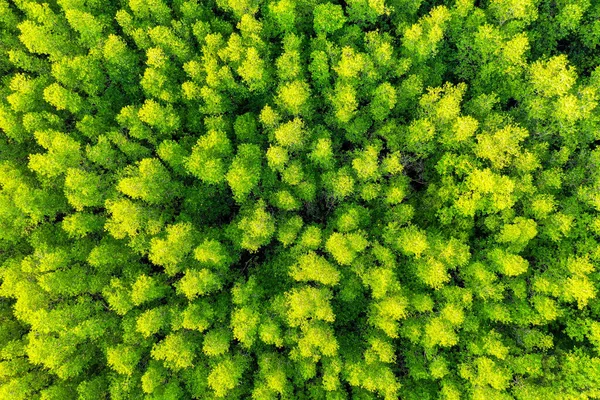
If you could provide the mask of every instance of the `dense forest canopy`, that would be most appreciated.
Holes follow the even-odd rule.
[[[13,0],[0,0],[0,400],[190,399],[402,399],[559,400],[600,398],[600,147],[600,1],[593,0]]]

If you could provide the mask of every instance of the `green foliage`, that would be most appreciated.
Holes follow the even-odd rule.
[[[240,380],[244,370],[244,365],[243,360],[230,358],[226,358],[214,366],[211,370],[208,376],[208,385],[214,392],[214,394],[217,398],[221,398],[227,395],[240,384]]]
[[[340,278],[339,273],[327,260],[313,252],[309,252],[298,259],[298,263],[290,270],[290,274],[296,281],[315,281],[327,285],[334,285],[338,283]]]
[[[154,344],[151,353],[152,357],[160,361],[164,361],[165,367],[176,370],[192,367],[196,351],[194,342],[191,336],[184,333],[171,333],[162,341]]]
[[[152,158],[145,158],[138,163],[137,168],[132,168],[128,171],[127,176],[118,182],[117,189],[124,194],[134,199],[140,199],[150,204],[160,204],[170,201],[177,192],[177,185],[171,181],[169,172],[158,159]]]
[[[222,182],[225,178],[226,167],[224,158],[230,155],[231,151],[231,146],[230,141],[224,133],[211,130],[205,135],[201,137],[193,148],[190,156],[186,161],[186,168],[192,174],[205,182],[213,184]]]
[[[258,250],[259,248],[268,244],[275,231],[275,222],[273,216],[267,211],[265,203],[261,200],[245,210],[240,214],[241,218],[233,227],[238,228],[233,232],[236,237],[236,244],[238,244],[244,249],[254,252]]]
[[[329,3],[321,4],[315,7],[313,12],[314,14],[314,30],[318,33],[333,33],[342,28],[346,20],[341,6]]]
[[[250,144],[244,144],[239,147],[230,167],[226,175],[226,179],[233,193],[235,201],[242,203],[255,186],[259,183],[261,170],[261,152],[258,146]]]
[[[595,0],[345,0],[206,0],[52,1],[0,0],[0,399],[479,399],[591,399],[600,397],[600,276],[597,265],[600,261],[600,114],[600,8]]]

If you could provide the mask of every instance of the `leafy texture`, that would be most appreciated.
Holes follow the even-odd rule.
[[[269,399],[364,400],[490,399],[553,400],[600,398],[600,148],[600,2],[593,0],[105,0],[0,0],[0,399],[65,400],[74,399]]]

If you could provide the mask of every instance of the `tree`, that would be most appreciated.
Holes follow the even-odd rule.
[[[288,318],[290,326],[299,326],[308,321],[320,321],[333,322],[336,318],[330,305],[331,293],[328,289],[324,288],[319,289],[307,286],[303,286],[286,293],[286,299],[289,305]]]
[[[145,275],[140,275],[132,286],[131,298],[134,304],[138,305],[153,301],[164,297],[169,292],[169,286],[162,283],[156,278]]]
[[[219,276],[207,269],[193,270],[188,268],[178,284],[178,290],[188,298],[191,300],[195,298],[199,295],[204,295],[217,290],[221,288],[223,283]]]
[[[290,274],[296,281],[316,281],[326,285],[334,285],[338,283],[340,278],[339,272],[324,258],[313,252],[309,252],[299,258],[298,263],[291,268]]]
[[[343,234],[338,232],[335,232],[330,235],[325,244],[327,250],[340,265],[350,265],[361,251],[362,252],[368,246],[368,242],[364,236],[359,232]]]
[[[252,206],[247,208],[238,222],[235,227],[241,232],[242,236],[236,240],[242,248],[246,249],[252,252],[256,251],[261,247],[269,243],[275,231],[275,225],[274,220],[270,213],[266,210],[266,204],[261,200],[256,203]]]
[[[259,51],[254,47],[249,47],[246,52],[246,55],[240,66],[236,71],[240,75],[250,91],[254,92],[255,91],[259,92],[265,89],[268,81],[268,75],[264,60],[260,56]]]
[[[294,30],[296,18],[295,3],[291,1],[287,0],[280,0],[280,1],[269,4],[269,10],[274,19],[279,27],[283,32],[289,32]]]
[[[342,28],[346,20],[342,7],[338,5],[329,3],[316,6],[313,12],[314,14],[314,28],[317,33],[331,34]]]
[[[231,334],[228,330],[224,329],[216,329],[208,332],[204,337],[203,345],[202,350],[204,354],[210,357],[218,356],[228,352],[230,345],[231,338]]]
[[[157,158],[145,158],[138,163],[137,168],[129,168],[129,176],[120,180],[117,186],[118,190],[124,194],[134,199],[140,199],[152,204],[159,204],[167,202],[177,195],[178,187],[171,179],[169,172]]]
[[[373,97],[371,104],[371,113],[375,121],[381,121],[385,120],[389,113],[394,107],[396,103],[396,90],[390,83],[386,82],[378,86],[375,91]]]
[[[50,130],[51,131],[40,131],[35,133],[36,141],[49,152],[42,154],[31,154],[29,158],[29,168],[43,176],[50,178],[56,177],[66,173],[69,168],[78,168],[82,160],[80,148],[80,144],[75,140],[64,133]]]
[[[227,248],[219,241],[212,239],[206,239],[194,249],[194,258],[201,263],[210,266],[212,266],[218,269],[226,269],[232,261],[232,257]]]
[[[144,231],[149,217],[147,211],[139,205],[127,199],[109,200],[106,203],[106,209],[111,215],[105,227],[110,234],[117,239],[122,239],[127,236],[131,237],[135,237]]]
[[[286,111],[293,115],[306,114],[308,110],[308,100],[310,96],[310,91],[308,85],[304,81],[294,80],[280,87],[277,100]]]
[[[330,100],[335,110],[335,115],[340,123],[347,123],[355,116],[358,105],[357,95],[354,87],[348,84],[341,83],[337,82],[335,87],[335,91]],[[353,76],[355,76],[355,72],[349,71]]]
[[[226,179],[234,195],[235,200],[239,202],[243,202],[260,180],[261,167],[260,150],[258,146],[250,144],[243,144],[238,147],[237,152],[227,173]]]
[[[141,356],[140,350],[126,345],[119,345],[107,349],[107,360],[110,365],[117,373],[131,376],[134,372],[140,360]]]
[[[519,145],[528,135],[527,131],[518,127],[508,126],[492,134],[483,134],[478,136],[478,141],[476,150],[476,154],[481,158],[488,159],[495,169],[501,169],[509,165],[514,157],[519,154]]]
[[[79,113],[85,107],[84,101],[78,94],[63,87],[57,83],[53,83],[44,90],[44,100],[53,106],[58,110],[66,110],[74,114]]]
[[[445,25],[450,18],[450,12],[445,6],[438,6],[430,11],[430,13],[417,23],[411,26],[405,30],[403,38],[403,46],[406,51],[406,55],[418,62],[426,61],[429,58],[435,56],[438,50],[437,45],[443,38]]]
[[[184,261],[186,257],[193,249],[193,237],[194,235],[192,225],[188,223],[180,223],[171,225],[166,228],[166,239],[153,238],[150,243],[150,251],[149,258],[154,264],[164,266],[169,275],[181,269],[180,264]]]
[[[214,395],[219,398],[224,397],[240,384],[240,380],[245,369],[245,365],[242,359],[229,357],[216,364],[211,370],[208,376],[208,386],[214,391]]]
[[[280,146],[287,147],[300,147],[303,143],[305,134],[303,121],[297,117],[292,120],[280,125],[275,131],[275,137]]]
[[[163,307],[152,308],[145,311],[136,318],[136,330],[142,334],[146,338],[165,330],[167,328],[169,321],[169,309],[163,306]]]
[[[106,220],[104,217],[88,213],[82,212],[80,213],[71,214],[62,221],[62,228],[73,238],[82,238],[89,235],[91,233],[98,233],[103,230]]]
[[[181,333],[171,333],[162,341],[154,345],[151,352],[152,357],[157,360],[162,360],[168,368],[176,371],[180,369],[188,368],[192,366],[195,358],[195,345],[190,336],[180,332]]]
[[[204,181],[211,184],[216,184],[224,181],[225,169],[225,159],[232,153],[231,144],[224,132],[210,131],[198,140],[196,144],[192,149],[192,153],[186,160],[186,169],[195,176]]]
[[[152,100],[147,100],[138,111],[139,119],[143,122],[156,129],[161,134],[170,136],[180,129],[180,119],[171,106],[163,106]]]
[[[75,31],[79,33],[82,45],[89,47],[93,47],[101,41],[102,37],[102,32],[105,28],[103,22],[90,13],[73,9],[65,10],[65,16],[68,22]]]
[[[101,177],[94,173],[85,171],[78,169],[71,168],[67,170],[65,181],[65,194],[70,204],[74,206],[76,210],[83,211],[84,207],[95,207],[103,205],[104,201],[104,197],[102,193],[105,190],[102,184]]]

